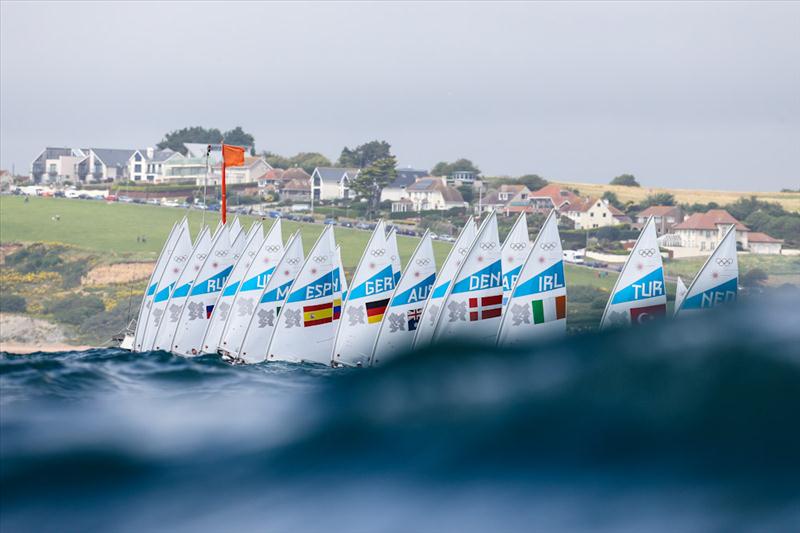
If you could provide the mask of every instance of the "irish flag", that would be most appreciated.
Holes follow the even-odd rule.
[[[534,300],[531,302],[533,314],[534,324],[539,324],[567,318],[566,317],[566,295],[552,297],[539,300]]]

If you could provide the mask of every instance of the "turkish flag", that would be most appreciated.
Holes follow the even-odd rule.
[[[661,304],[657,305],[630,309],[631,323],[634,324],[643,324],[654,319],[664,317],[666,314],[666,304]]]
[[[241,147],[223,144],[222,149],[223,163],[225,167],[232,167],[244,165],[245,149]]]

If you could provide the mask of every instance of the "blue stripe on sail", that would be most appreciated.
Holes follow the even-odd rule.
[[[232,270],[232,266],[229,266],[201,283],[193,286],[191,291],[191,295],[199,295],[219,292],[223,287],[228,276]]]
[[[148,289],[146,295],[148,296],[152,296],[155,292],[157,287],[157,283],[152,283]]]
[[[298,302],[316,299],[332,295],[333,293],[333,287],[332,278],[333,270],[324,275],[301,288],[292,292],[288,297],[287,302]]]
[[[170,292],[172,288],[175,284],[175,281],[166,287],[157,292],[154,298],[154,302],[159,302],[167,300],[170,296]]]
[[[341,274],[338,267],[333,270],[332,276],[333,292],[339,292],[341,287]]]
[[[451,281],[452,280],[448,280],[435,288],[431,296],[432,299],[442,298],[445,295]]]
[[[663,296],[665,293],[663,274],[663,269],[660,267],[627,286],[619,290],[613,295],[612,304],[631,302],[654,297]]]
[[[721,304],[737,301],[738,278],[735,278],[689,298],[685,299],[680,309],[705,309],[714,307]]]
[[[512,297],[517,297],[540,293],[564,287],[564,276],[563,261],[559,261],[538,274],[523,282],[519,283],[513,293]]]
[[[502,277],[501,260],[497,261],[459,281],[453,286],[452,294],[462,293],[491,288],[500,287],[502,283]]]
[[[275,268],[276,267],[272,267],[254,276],[243,282],[241,287],[240,292],[246,292],[254,290],[264,289],[269,279]]]
[[[265,293],[261,298],[260,303],[264,303],[280,301],[284,300],[294,280],[290,280],[282,285],[270,291]]]
[[[416,285],[397,295],[392,300],[390,306],[396,306],[423,301],[427,299],[431,288],[435,280],[435,274],[433,274]]]
[[[521,265],[503,274],[503,291],[510,291],[512,288],[521,270]]]
[[[241,282],[238,281],[227,284],[223,292],[223,296],[231,296],[235,295],[237,289],[240,283]]]
[[[386,292],[394,289],[394,277],[392,271],[392,266],[389,265],[358,286],[350,290],[350,299],[352,300]]]
[[[177,288],[176,288],[172,295],[173,298],[181,297],[185,297],[189,294],[190,286],[191,288],[191,283],[187,283]]]
[[[394,282],[396,285],[399,281],[401,276],[401,272],[399,270],[396,272],[394,272]]]

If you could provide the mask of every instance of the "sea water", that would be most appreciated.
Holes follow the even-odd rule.
[[[798,531],[800,527],[800,311],[796,292],[790,297],[635,328],[568,338],[517,352],[459,346],[440,347],[402,358],[377,369],[331,369],[321,366],[272,363],[234,367],[213,356],[186,359],[163,353],[133,354],[114,349],[19,356],[0,354],[0,531],[17,531],[605,531]]]

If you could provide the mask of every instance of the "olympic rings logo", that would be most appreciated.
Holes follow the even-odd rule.
[[[416,260],[416,264],[419,266],[425,266],[429,264],[431,262],[429,258],[423,258]]]
[[[642,249],[638,251],[638,252],[641,257],[653,257],[656,253],[655,249],[650,248],[648,249]]]
[[[184,255],[180,255],[182,256],[176,256],[174,259],[174,261],[178,263],[182,263],[186,261],[187,257]]]
[[[733,263],[733,259],[729,258],[719,258],[715,261],[719,266],[726,267],[731,266]]]
[[[552,251],[556,249],[557,243],[553,242],[545,242],[540,244],[540,248],[545,251]]]
[[[286,262],[290,265],[295,265],[299,263],[300,262],[300,258],[296,257],[291,257],[293,258],[288,258]]]
[[[370,254],[374,257],[381,257],[385,254],[386,250],[384,249],[374,249],[370,251]]]
[[[312,258],[313,261],[317,263],[323,263],[327,261],[328,259],[328,257],[324,255],[320,256],[316,256]]]
[[[496,247],[496,243],[494,242],[481,242],[480,245],[479,245],[481,249],[486,250],[492,250]]]
[[[274,253],[278,252],[281,250],[281,246],[279,245],[270,245],[265,248],[267,252]]]
[[[527,247],[527,243],[519,242],[513,242],[508,246],[514,251],[522,251]]]
[[[217,257],[224,257],[228,255],[228,251],[226,250],[218,250],[214,252]]]

